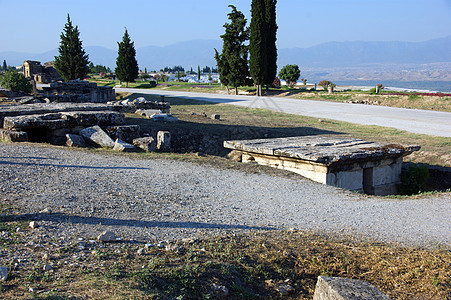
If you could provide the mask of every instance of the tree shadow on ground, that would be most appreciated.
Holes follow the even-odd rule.
[[[0,222],[25,221],[49,221],[57,223],[72,224],[81,224],[97,226],[99,225],[108,226],[134,227],[145,228],[177,228],[212,229],[229,229],[252,230],[274,230],[274,227],[264,226],[256,226],[233,224],[209,223],[186,221],[147,221],[131,219],[103,218],[105,217],[87,217],[74,215],[70,215],[62,213],[37,213],[35,214],[7,215],[0,217]]]

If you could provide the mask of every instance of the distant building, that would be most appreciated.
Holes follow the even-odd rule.
[[[23,62],[23,73],[26,78],[34,79],[38,83],[49,83],[59,81],[63,80],[54,67],[54,62],[50,62],[44,63],[44,66],[41,65],[41,62],[28,60]]]

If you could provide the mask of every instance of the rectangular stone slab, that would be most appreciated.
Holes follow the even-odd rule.
[[[224,141],[224,147],[229,149],[238,150],[245,152],[297,159],[323,164],[328,166],[335,163],[351,161],[372,160],[378,159],[402,157],[420,149],[420,146],[413,145],[384,144],[366,141],[359,139],[321,136],[301,136],[299,137],[276,138],[270,139],[240,140]]]

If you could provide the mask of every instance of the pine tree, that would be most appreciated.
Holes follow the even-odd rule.
[[[229,5],[232,10],[232,12],[228,14],[228,18],[232,22],[224,24],[225,32],[221,37],[223,40],[223,47],[221,55],[215,48],[215,57],[217,64],[221,83],[227,87],[230,86],[235,88],[235,94],[238,94],[238,86],[243,86],[248,84],[249,71],[247,59],[248,57],[248,47],[243,44],[249,39],[249,30],[246,26],[247,21],[244,17],[243,13],[237,10],[235,6]]]
[[[3,70],[6,71],[7,71],[7,64],[5,59],[3,62]]]
[[[67,22],[65,25],[64,30],[61,34],[60,38],[61,38],[59,49],[59,56],[55,56],[55,67],[58,72],[65,81],[68,81],[76,79],[83,79],[89,72],[88,63],[89,65],[89,58],[82,46],[82,42],[79,38],[78,26],[73,26],[68,13]]]
[[[273,81],[277,72],[277,67],[276,63],[277,59],[276,38],[277,29],[276,20],[276,0],[252,0],[251,7],[250,40],[249,48],[250,58],[250,73],[255,85],[257,86],[257,95],[261,97],[262,91],[261,91],[263,83],[264,84],[270,85]]]
[[[122,82],[126,82],[126,88],[129,82],[134,82],[138,75],[139,70],[138,65],[136,58],[136,51],[134,47],[134,42],[132,42],[128,33],[127,29],[126,29],[123,37],[122,42],[118,42],[118,56],[116,60],[116,67],[115,72],[118,79]]]

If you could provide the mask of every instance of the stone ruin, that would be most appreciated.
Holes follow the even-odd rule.
[[[34,61],[28,60],[23,62],[23,72],[25,77],[32,79],[37,83],[49,83],[62,80],[61,76],[58,73],[54,67],[54,62],[46,62],[43,67],[39,61]]]
[[[224,141],[224,147],[238,152],[243,163],[253,162],[295,172],[314,181],[367,194],[378,195],[385,195],[396,194],[402,170],[402,157],[419,150],[421,146],[413,145],[383,144],[355,139],[318,136],[303,136],[297,137],[266,139]]]
[[[97,86],[97,84],[92,82],[77,80],[66,82],[58,82],[52,83],[47,87],[42,87],[43,91],[40,95],[40,97],[49,99],[49,102],[65,102],[82,103],[86,102],[99,103],[105,103],[109,101],[115,100],[115,93],[113,87],[103,86]]]
[[[148,108],[153,111],[153,116],[165,116],[173,118],[170,114],[170,105],[166,102],[154,102],[141,98],[136,101],[121,101],[110,104],[92,103],[39,103],[20,105],[12,105],[0,106],[0,124],[4,124],[0,130],[0,139],[15,142],[43,142],[58,145],[65,145],[73,147],[101,147],[112,148],[117,151],[135,151],[139,149],[146,151],[171,151],[171,134],[165,131],[158,132],[155,138],[142,134],[139,125],[125,125],[125,117],[123,112],[135,112],[140,108]],[[158,119],[154,118],[155,121],[163,121]]]

